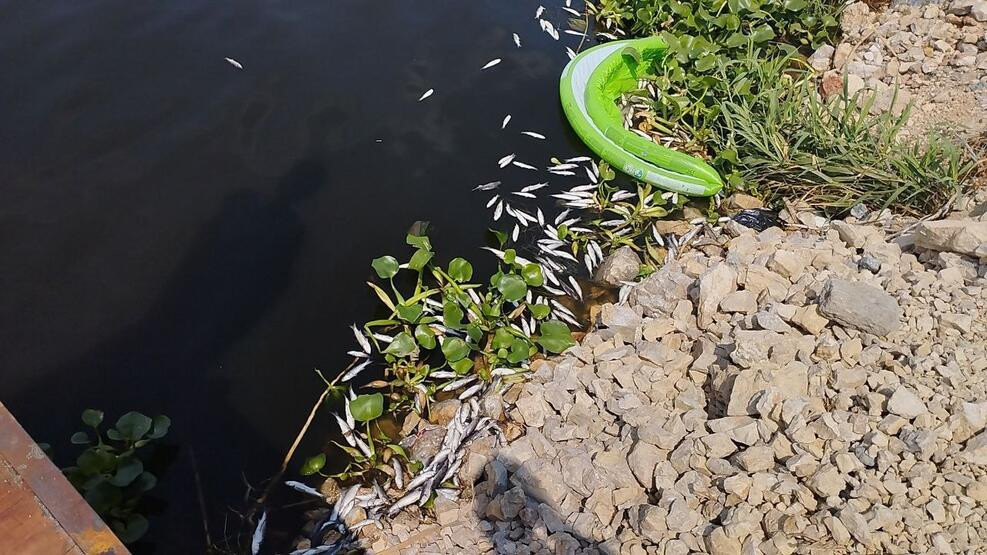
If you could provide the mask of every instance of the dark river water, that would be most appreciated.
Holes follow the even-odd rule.
[[[128,410],[170,415],[174,422],[154,499],[151,532],[136,550],[147,553],[198,553],[206,548],[194,475],[198,468],[212,540],[237,532],[230,509],[242,508],[246,483],[257,484],[274,473],[322,387],[314,367],[334,374],[354,344],[347,324],[369,319],[375,305],[366,287],[371,259],[384,253],[407,256],[403,235],[414,220],[429,220],[442,259],[460,255],[492,262],[479,248],[492,221],[474,185],[497,179],[519,186],[547,177],[513,167],[499,171],[496,160],[513,151],[528,163],[544,166],[550,156],[581,153],[557,104],[558,77],[577,38],[550,39],[533,17],[537,2],[490,0],[68,0],[0,0],[0,398],[39,442],[53,443],[56,461],[68,466],[77,452],[67,442],[84,407],[102,408],[111,420]],[[325,416],[317,421],[299,453],[313,453],[332,431]],[[566,16],[555,4],[544,16],[561,25]],[[526,128],[549,136],[540,142],[519,134]],[[498,67],[479,71],[492,58],[505,59]],[[423,103],[416,100],[429,87],[437,92]],[[519,33],[525,47],[516,49],[510,33]],[[509,112],[514,118],[505,132],[500,123]],[[242,72],[223,60],[226,56],[241,62]]]

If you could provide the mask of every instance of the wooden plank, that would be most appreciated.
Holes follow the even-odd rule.
[[[61,472],[45,455],[4,406],[0,402],[0,553],[14,553],[26,555],[78,554],[95,555],[129,555],[129,552],[65,478]]]

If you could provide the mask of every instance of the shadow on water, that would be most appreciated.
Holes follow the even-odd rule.
[[[63,415],[77,414],[87,406],[101,406],[112,420],[130,408],[151,414],[167,411],[174,424],[163,453],[172,463],[164,468],[160,487],[169,491],[168,512],[161,503],[150,503],[165,514],[153,520],[150,534],[138,552],[174,552],[185,545],[154,546],[154,537],[187,538],[188,548],[199,552],[206,544],[200,514],[193,456],[204,459],[216,450],[239,449],[233,460],[249,460],[251,452],[264,450],[279,451],[283,446],[255,444],[262,435],[242,432],[251,425],[232,407],[209,411],[216,419],[205,421],[197,418],[205,405],[227,405],[231,378],[221,370],[221,358],[263,318],[290,283],[292,268],[307,234],[296,209],[327,183],[327,169],[313,157],[298,160],[280,180],[273,196],[242,188],[225,196],[219,211],[200,228],[183,259],[157,299],[141,320],[77,359],[40,374],[46,377],[20,398],[37,400],[19,407],[18,415],[26,421],[37,421],[55,406]],[[234,467],[226,475],[204,476],[205,481],[228,481],[226,489],[245,489]],[[251,445],[231,445],[223,440],[228,430],[238,430],[239,437],[253,437]],[[102,382],[98,399],[78,394],[91,389],[93,379]],[[209,522],[213,538],[223,533],[217,522]],[[61,438],[52,438],[58,462],[70,462],[57,454]],[[209,507],[206,513],[215,514],[224,507]],[[156,376],[169,376],[166,380],[152,378]],[[151,379],[156,387],[146,387]]]

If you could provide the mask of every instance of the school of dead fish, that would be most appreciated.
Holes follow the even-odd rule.
[[[356,484],[342,491],[325,519],[317,524],[311,536],[313,548],[295,550],[291,555],[333,554],[361,546],[355,532],[367,525],[381,526],[381,518],[394,516],[408,506],[426,504],[433,494],[456,500],[459,495],[457,470],[463,461],[464,450],[474,439],[490,433],[505,441],[497,422],[482,416],[477,399],[490,390],[501,391],[509,385],[504,379],[523,374],[530,369],[524,362],[519,368],[496,368],[491,371],[492,383],[483,382],[476,375],[463,377],[449,371],[434,371],[426,378],[438,382],[436,391],[460,392],[457,397],[462,403],[448,426],[442,445],[434,457],[415,476],[395,458],[391,459],[392,477],[383,485],[373,481],[368,492],[360,494],[361,484]],[[566,296],[581,302],[584,293],[571,268],[583,266],[590,276],[604,260],[604,251],[596,240],[587,241],[579,258],[570,243],[560,238],[559,227],[582,233],[593,231],[580,225],[579,211],[601,209],[599,194],[600,171],[594,160],[586,155],[551,160],[551,165],[541,168],[518,160],[514,152],[496,161],[500,170],[511,166],[562,177],[586,176],[587,182],[550,195],[562,208],[552,221],[546,218],[540,207],[533,212],[508,201],[508,197],[537,200],[539,191],[549,186],[548,180],[526,185],[515,191],[497,192],[485,203],[496,222],[506,215],[514,221],[510,237],[516,244],[522,229],[540,229],[531,260],[516,254],[516,261],[521,264],[538,263],[545,277],[544,292],[555,297],[535,296],[529,289],[525,302],[549,305],[550,316],[578,327],[580,323],[575,314],[557,299]],[[352,387],[345,399],[342,416],[333,413],[345,443],[370,457],[371,450],[350,411],[350,402],[357,397]],[[359,349],[348,351],[354,361],[339,380],[344,383],[351,381],[372,365],[373,347],[367,335],[354,324],[351,329]],[[691,231],[679,238],[661,235],[652,227],[652,238],[673,257],[704,227],[705,221],[695,221]],[[633,123],[648,109],[645,99],[625,95],[621,101],[625,127],[638,132]],[[442,325],[442,304],[426,298],[424,311],[437,321],[430,325],[441,343],[444,338],[463,334]],[[560,40],[559,30],[543,16],[546,8],[539,6],[534,13],[540,28],[554,40]],[[252,551],[256,555],[263,541],[267,514],[263,513],[253,536]],[[347,528],[344,518],[356,507],[364,508],[367,518]],[[300,482],[288,481],[287,486],[306,495],[323,498],[320,492]],[[530,336],[537,330],[537,322],[531,317],[511,326]],[[422,411],[425,403],[434,401],[420,384],[415,401],[417,410]],[[483,192],[498,191],[504,182],[496,180],[475,186],[472,190]],[[618,191],[609,199],[616,202],[638,196],[630,191]],[[338,539],[329,545],[319,545],[328,530],[339,532]],[[625,283],[618,291],[619,302],[624,302],[634,283]],[[622,31],[617,29],[612,32],[600,31],[597,35],[610,40],[618,39]],[[545,134],[525,129],[521,134],[539,140],[546,140]],[[583,15],[571,7],[571,0],[566,0],[563,10],[577,18]],[[604,227],[618,227],[627,221],[620,218],[600,223]],[[394,338],[376,332],[372,338],[387,345]],[[503,61],[496,57],[481,67],[481,71],[493,68]],[[562,34],[585,37],[587,32],[567,29]],[[502,250],[483,247],[503,261],[505,254]],[[520,35],[511,33],[515,48],[522,48]],[[513,117],[507,113],[501,123],[501,129],[506,129]],[[419,97],[419,102],[431,97],[435,91],[430,88]],[[675,203],[676,193],[663,193],[663,199]],[[571,60],[577,54],[567,45],[566,54]],[[240,70],[243,66],[229,57],[227,62]],[[663,140],[659,143],[669,147],[672,141]],[[642,82],[642,89],[652,86]]]

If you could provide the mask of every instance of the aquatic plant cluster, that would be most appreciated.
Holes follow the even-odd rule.
[[[612,36],[661,36],[668,45],[668,54],[655,69],[658,76],[642,83],[627,117],[631,126],[669,146],[708,158],[727,180],[728,189],[748,191],[771,199],[799,197],[832,212],[845,211],[858,202],[920,215],[937,209],[957,191],[976,161],[957,139],[935,136],[903,146],[898,133],[909,114],[875,113],[870,109],[875,97],[866,98],[860,93],[844,94],[825,102],[818,98],[814,71],[804,60],[813,48],[835,39],[842,3],[829,0],[674,0],[669,2],[650,0],[600,0],[586,4],[600,25]]]
[[[104,412],[93,409],[86,409],[81,416],[82,423],[92,430],[76,432],[71,438],[71,443],[88,447],[77,457],[75,466],[64,468],[63,472],[70,482],[124,543],[133,543],[142,537],[150,527],[147,518],[139,512],[139,504],[145,493],[154,488],[157,482],[157,477],[146,469],[138,451],[167,434],[171,423],[167,416],[160,415],[153,418],[137,412],[129,412],[121,416],[112,427],[101,433],[100,429],[104,419]]]

